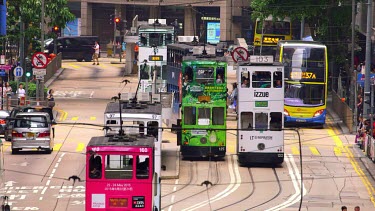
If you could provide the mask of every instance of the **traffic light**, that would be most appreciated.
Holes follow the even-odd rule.
[[[110,17],[109,24],[112,25],[113,24],[115,15],[113,14],[111,14]]]
[[[52,29],[52,33],[56,34],[58,37],[61,35],[61,28],[58,26],[54,26]]]
[[[122,22],[120,18],[118,17],[117,16],[114,20],[114,21],[116,25],[116,29],[120,31],[122,30]]]

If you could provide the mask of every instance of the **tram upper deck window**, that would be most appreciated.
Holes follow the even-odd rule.
[[[207,84],[209,83],[213,83],[215,79],[214,76],[214,72],[213,68],[209,67],[199,67],[201,68],[197,68],[196,73],[196,82],[199,83]]]
[[[132,179],[133,167],[133,156],[131,155],[106,155],[105,172],[105,178],[108,179]]]
[[[282,129],[282,113],[280,112],[271,112],[270,115],[270,130],[274,130],[281,131]]]
[[[153,137],[158,138],[158,128],[159,126],[157,121],[149,121],[151,122],[147,122],[147,133],[148,135],[152,135]]]
[[[265,71],[255,71],[252,75],[252,87],[255,88],[270,88],[271,86],[271,72]]]
[[[253,129],[253,113],[251,112],[241,112],[241,129]]]
[[[163,46],[163,34],[157,33],[150,33],[149,36],[149,46]]]
[[[102,178],[102,159],[100,155],[92,155],[90,156],[89,165],[89,178],[92,179],[98,179]]]
[[[147,155],[139,155],[138,157],[137,155],[136,172],[136,178],[139,179],[148,179],[149,177],[150,164],[149,163],[149,156]]]
[[[267,130],[268,128],[268,113],[263,113],[264,112],[260,113],[255,113],[255,129],[258,130]]]
[[[250,80],[249,82],[250,77],[250,73],[247,71],[243,71],[241,74],[241,88],[246,88],[250,87]]]
[[[145,33],[141,33],[140,36],[140,45],[138,46],[147,46],[147,34]]]
[[[184,124],[187,125],[195,125],[196,123],[196,108],[194,107],[184,107],[183,116],[184,114]]]
[[[282,88],[283,84],[282,86],[282,73],[281,71],[277,71],[273,73],[273,87],[276,88]]]
[[[208,125],[210,124],[211,114],[210,108],[198,108],[198,125]]]
[[[217,67],[216,70],[216,83],[218,84],[226,82],[224,81],[225,75],[225,68],[223,67]]]
[[[215,125],[224,125],[224,108],[222,107],[215,107],[213,108],[212,109],[212,124]]]
[[[165,34],[165,45],[172,44],[173,44],[173,35],[171,34]]]

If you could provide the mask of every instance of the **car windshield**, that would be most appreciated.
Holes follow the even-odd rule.
[[[17,119],[15,123],[15,127],[20,128],[43,128],[48,127],[47,121],[45,117],[43,116],[16,116]]]
[[[51,120],[53,120],[53,116],[52,109],[50,108],[25,108],[24,107],[23,112],[33,113],[31,112],[41,112],[48,113],[50,116]]]

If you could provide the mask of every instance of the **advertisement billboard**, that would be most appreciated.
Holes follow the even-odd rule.
[[[209,43],[214,44],[219,43],[220,39],[220,22],[207,22],[207,39],[206,39],[208,44]]]

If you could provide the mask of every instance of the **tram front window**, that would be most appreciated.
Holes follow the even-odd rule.
[[[325,85],[323,84],[298,84],[286,83],[285,90],[285,105],[290,106],[305,106],[310,107],[321,106],[325,104]]]
[[[252,129],[253,127],[253,113],[251,112],[241,112],[241,129]]]
[[[184,118],[184,124],[187,125],[195,125],[196,123],[196,108],[194,107],[185,107],[183,112]]]
[[[155,33],[150,33],[149,36],[149,46],[163,46],[163,34]]]
[[[270,88],[271,86],[271,72],[265,71],[255,71],[252,76],[252,87],[255,88]]]
[[[268,113],[255,113],[255,129],[258,130],[267,130],[268,128]]]
[[[210,108],[198,108],[198,125],[209,125],[210,123],[211,115]]]
[[[133,167],[133,156],[131,155],[106,155],[105,172],[105,178],[108,179],[132,179]]]
[[[208,83],[213,83],[215,80],[214,76],[214,72],[213,68],[197,68],[196,73],[196,82],[199,83],[207,84]]]
[[[225,121],[224,120],[224,108],[222,107],[215,107],[213,108],[212,109],[212,124],[215,125],[223,125]]]

